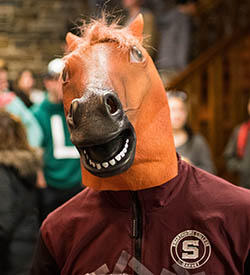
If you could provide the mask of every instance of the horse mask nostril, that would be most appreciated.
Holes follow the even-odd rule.
[[[78,120],[79,119],[77,119],[79,115],[78,112],[79,103],[78,100],[74,100],[71,104],[69,112],[69,117],[73,123],[74,126],[77,126]]]
[[[72,105],[71,103],[70,108],[68,115],[71,119],[73,115],[72,114],[73,110],[72,112]]]
[[[108,95],[106,98],[106,105],[108,110],[110,114],[113,114],[117,112],[120,107],[120,105],[117,99],[112,95]]]

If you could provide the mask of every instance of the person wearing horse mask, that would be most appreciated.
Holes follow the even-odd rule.
[[[250,227],[250,193],[181,160],[176,153],[172,134],[168,104],[163,85],[152,61],[142,45],[143,18],[140,14],[128,27],[121,29],[114,25],[107,26],[103,20],[96,21],[83,28],[83,37],[77,37],[71,34],[67,34],[68,54],[64,57],[65,67],[62,73],[64,107],[72,142],[77,148],[81,156],[82,176],[86,189],[48,216],[40,230],[40,237],[34,259],[31,275],[48,274],[74,275],[101,274],[140,274],[155,275],[192,274],[209,275],[248,274],[249,267],[248,256],[250,245],[249,237]]]

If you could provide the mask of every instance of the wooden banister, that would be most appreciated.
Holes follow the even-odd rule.
[[[247,117],[246,107],[250,89],[250,28],[247,28],[242,31],[236,32],[222,39],[209,49],[202,54],[195,60],[182,72],[168,83],[166,89],[172,89],[185,90],[189,96],[189,122],[194,131],[202,133],[206,138],[211,148],[213,157],[218,171],[218,175],[225,176],[225,165],[223,155],[224,149],[233,128]]]

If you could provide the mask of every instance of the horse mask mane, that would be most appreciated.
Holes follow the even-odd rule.
[[[177,159],[173,139],[168,105],[164,87],[152,60],[142,45],[143,18],[140,14],[128,27],[120,28],[117,24],[107,25],[104,18],[85,27],[83,36],[79,37],[68,32],[66,39],[69,53],[64,57],[65,67],[61,75],[63,86],[63,98],[65,113],[72,141],[79,151],[81,159],[83,184],[97,190],[139,190],[161,185],[177,175]]]

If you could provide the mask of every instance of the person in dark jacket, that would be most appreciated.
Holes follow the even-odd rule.
[[[250,189],[250,96],[247,107],[249,119],[241,124],[235,127],[232,134],[229,139],[224,154],[226,160],[226,164],[227,168],[230,172],[234,172],[238,174],[240,178],[240,186]]]
[[[187,65],[191,61],[194,41],[195,40],[194,35],[195,30],[194,15],[196,12],[196,5],[197,0],[176,0],[176,6],[166,11],[163,10],[158,14],[157,19],[159,34],[160,38],[159,39],[158,51],[156,60],[156,64],[159,71],[163,80],[167,85],[168,80],[175,76],[177,74],[184,70]]]
[[[40,158],[37,154],[28,144],[24,126],[18,118],[5,111],[1,110],[0,113],[0,270],[1,275],[28,275],[39,228],[37,211],[36,178],[37,169],[41,166]]]
[[[207,171],[214,174],[215,170],[212,160],[210,149],[205,139],[202,135],[198,133],[194,133],[190,127],[187,122],[188,118],[188,98],[187,94],[183,91],[173,91],[175,90],[167,92],[168,101],[170,109],[171,122],[172,126],[174,139],[176,150],[181,156],[184,160],[198,167]]]
[[[102,20],[95,22],[83,29],[84,37],[80,38],[68,33],[66,38],[70,53],[64,58],[65,66],[62,75],[65,113],[72,141],[80,152],[82,168],[82,178],[87,188],[50,214],[41,227],[39,240],[31,270],[31,275],[98,275],[102,274],[177,275],[184,274],[209,275],[250,274],[248,255],[250,250],[250,191],[236,186],[183,161],[176,155],[167,100],[164,87],[149,55],[141,45],[143,27],[143,19],[140,14],[126,29],[105,25]]]

